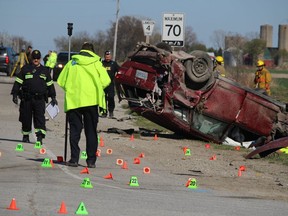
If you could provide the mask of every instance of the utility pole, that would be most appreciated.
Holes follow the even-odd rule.
[[[121,0],[117,0],[116,16],[115,32],[114,37],[113,53],[113,59],[115,62],[117,49],[116,46],[117,48],[117,43],[118,27],[118,17],[120,8],[119,5],[119,1]]]

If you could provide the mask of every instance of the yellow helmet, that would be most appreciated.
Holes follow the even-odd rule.
[[[264,61],[260,60],[258,60],[257,63],[257,67],[265,66],[265,65]]]
[[[216,61],[220,63],[224,63],[224,60],[222,56],[217,56],[216,59]]]

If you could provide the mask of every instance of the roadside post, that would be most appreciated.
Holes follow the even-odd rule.
[[[144,35],[145,37],[146,35],[146,43],[149,43],[150,36],[152,35],[155,23],[154,21],[150,20],[144,20],[143,19],[142,24]]]
[[[66,113],[65,120],[65,137],[64,154],[64,162],[66,162],[67,156],[67,149],[68,133],[68,117]],[[71,39],[73,28],[73,23],[67,23],[67,27],[69,39],[68,54],[68,60],[67,62],[71,61],[70,60],[71,52]]]

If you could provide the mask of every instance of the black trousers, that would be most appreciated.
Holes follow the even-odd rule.
[[[86,138],[86,148],[87,158],[86,162],[90,164],[95,164],[96,160],[96,153],[98,146],[97,126],[98,122],[98,106],[92,106],[88,107],[84,107],[71,110],[67,112],[70,131],[69,142],[70,140],[71,156],[71,161],[79,163],[80,150],[79,143],[83,126]]]
[[[27,135],[31,133],[32,129],[32,118],[35,130],[36,135],[40,135],[44,138],[46,133],[45,110],[45,102],[44,98],[42,99],[35,99],[33,98],[29,100],[22,100],[20,104],[20,110],[19,120],[22,124],[22,131],[23,135]]]
[[[110,84],[106,89],[105,87],[105,97],[107,110],[110,112],[113,112],[115,108],[115,102],[114,98],[115,94],[115,89],[114,84]],[[105,113],[107,113],[102,109],[99,110],[102,111]]]

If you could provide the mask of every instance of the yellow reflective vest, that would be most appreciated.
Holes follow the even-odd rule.
[[[73,55],[71,60],[67,63],[58,77],[57,82],[61,88],[65,91],[65,96],[64,111],[66,112],[70,110],[82,107],[93,106],[97,105],[102,108],[106,109],[105,95],[104,90],[111,82],[110,78],[106,70],[103,66],[100,57],[93,52],[86,50],[81,50],[79,54]]]
[[[56,65],[57,61],[57,53],[53,52],[50,53],[52,54],[50,54],[46,63],[45,66],[53,69]]]

